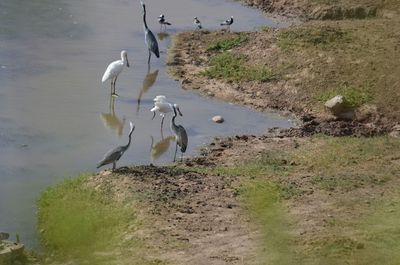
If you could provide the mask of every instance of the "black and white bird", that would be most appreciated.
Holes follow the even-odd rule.
[[[116,167],[116,163],[121,157],[124,153],[129,147],[131,142],[131,137],[133,130],[134,132],[135,127],[131,121],[130,124],[130,128],[129,137],[128,135],[129,140],[127,145],[117,147],[113,149],[112,149],[105,154],[102,160],[98,163],[97,168],[99,168],[105,165],[111,164],[112,163],[113,165],[112,170],[114,171]]]
[[[174,115],[171,120],[171,129],[175,136],[176,143],[176,147],[174,156],[174,160],[175,162],[178,145],[180,147],[181,155],[181,162],[183,159],[183,153],[185,153],[187,148],[188,142],[188,137],[185,128],[181,125],[176,125],[175,123],[175,119],[177,115],[177,110],[175,105],[171,106],[173,107]]]
[[[158,21],[160,25],[160,29],[161,31],[164,25],[164,29],[166,30],[166,27],[167,25],[171,25],[171,23],[167,22],[165,19],[165,18],[164,14],[162,14],[158,17]]]
[[[233,16],[231,16],[230,19],[228,19],[226,20],[219,25],[223,26],[227,26],[227,29],[230,30],[230,26],[233,24],[234,20],[233,21]]]
[[[150,29],[148,27],[146,21],[146,8],[145,4],[141,1],[142,8],[143,12],[143,25],[145,36],[145,42],[147,46],[149,54],[148,59],[148,66],[150,63],[151,53],[154,53],[157,58],[160,56],[159,51],[158,43],[154,35]]]
[[[197,17],[194,17],[194,22],[193,22],[197,30],[198,29],[202,29],[202,27],[201,23]]]

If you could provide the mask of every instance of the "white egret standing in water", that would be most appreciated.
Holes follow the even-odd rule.
[[[118,60],[113,62],[109,64],[102,78],[103,83],[108,80],[111,79],[111,95],[114,96],[118,96],[115,92],[115,86],[118,76],[122,71],[125,65],[128,67],[130,66],[128,60],[127,53],[125,50],[121,51],[121,60]]]

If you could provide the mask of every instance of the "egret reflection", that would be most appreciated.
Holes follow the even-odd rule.
[[[148,71],[143,81],[142,86],[139,93],[137,103],[137,114],[140,110],[140,106],[142,95],[149,91],[149,89],[153,86],[157,79],[159,71],[158,69],[151,73],[149,68]]]
[[[122,137],[124,125],[126,120],[125,115],[122,119],[119,119],[115,112],[114,106],[115,102],[115,97],[110,96],[109,109],[109,113],[101,113],[100,116],[103,122],[105,127],[110,128],[108,129],[116,130],[118,137]]]
[[[169,136],[166,138],[163,137],[163,135],[162,135],[162,139],[158,142],[154,144],[154,140],[153,136],[149,136],[151,137],[151,148],[150,153],[152,161],[154,161],[158,159],[160,157],[166,152],[167,152],[172,142],[176,141],[174,136]]]

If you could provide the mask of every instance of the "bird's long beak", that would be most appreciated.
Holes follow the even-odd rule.
[[[130,67],[130,66],[127,56],[126,58],[126,62],[127,60],[126,66],[129,67]]]
[[[177,108],[178,112],[180,116],[183,116],[179,108]]]

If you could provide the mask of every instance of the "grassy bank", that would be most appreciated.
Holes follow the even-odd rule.
[[[297,148],[277,146],[272,144],[264,151],[259,159],[246,161],[233,166],[219,166],[211,170],[212,173],[240,176],[240,182],[237,192],[246,212],[262,233],[259,251],[260,264],[398,264],[400,247],[400,218],[400,194],[398,190],[400,166],[400,140],[385,137],[369,138],[356,138],[352,137],[336,138],[320,136],[300,140]]]
[[[135,201],[121,203],[115,200],[115,194],[110,190],[98,190],[88,186],[89,175],[83,175],[75,178],[68,179],[42,193],[38,201],[39,215],[39,230],[41,234],[41,239],[47,251],[44,259],[46,264],[92,264],[163,264],[159,260],[153,259],[143,254],[146,248],[144,242],[133,233],[142,225],[136,217]]]

